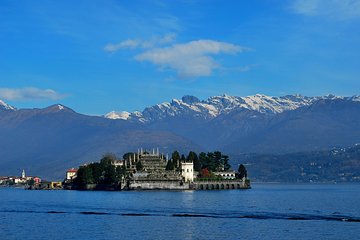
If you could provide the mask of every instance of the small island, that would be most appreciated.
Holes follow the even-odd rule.
[[[135,152],[131,152],[124,154],[123,159],[119,161],[114,154],[108,154],[104,155],[100,162],[96,162],[82,165],[77,169],[73,168],[68,170],[63,185],[63,189],[76,190],[199,190],[232,189],[250,189],[250,181],[247,177],[247,171],[244,165],[240,165],[237,172],[231,169],[229,162],[229,157],[218,151],[198,154],[192,151],[186,156],[175,151],[171,154],[171,158],[167,155],[159,153],[159,149],[148,151],[141,148]]]

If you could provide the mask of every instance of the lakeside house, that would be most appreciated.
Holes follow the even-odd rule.
[[[75,177],[76,179],[76,174],[78,169],[72,168],[70,170],[69,168],[66,172],[66,181],[72,181]]]

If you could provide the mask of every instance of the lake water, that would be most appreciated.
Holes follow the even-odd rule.
[[[297,185],[275,184],[253,184],[253,188],[249,190],[228,190],[168,192],[164,191],[130,192],[47,191],[30,191],[12,188],[0,188],[0,239],[146,239],[301,239],[360,239],[360,185]]]

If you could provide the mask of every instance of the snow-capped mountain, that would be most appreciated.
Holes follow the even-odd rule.
[[[1,100],[0,101],[0,110],[12,111],[16,110],[16,108],[8,104]]]
[[[225,94],[224,95],[211,97],[206,100],[201,101],[197,97],[185,95],[181,100],[177,99],[174,99],[170,102],[166,102],[145,108],[143,112],[136,112],[132,113],[126,112],[117,112],[113,111],[103,116],[110,119],[120,119],[133,121],[148,122],[155,121],[169,117],[182,116],[190,116],[202,119],[212,119],[220,115],[229,113],[235,110],[242,109],[246,109],[256,111],[265,114],[275,114],[290,110],[294,110],[300,107],[310,105],[318,100],[325,99],[342,99],[354,101],[360,101],[360,96],[344,97],[330,95],[318,97],[309,97],[298,95],[288,95],[280,97],[268,96],[260,94],[245,97],[229,96]]]
[[[147,108],[141,112],[113,112],[104,117],[86,115],[77,113],[66,106],[57,104],[44,108],[16,109],[2,102],[0,106],[0,169],[6,176],[20,167],[32,169],[42,176],[63,176],[64,169],[101,158],[103,153],[112,152],[120,156],[141,146],[146,148],[159,147],[162,151],[171,153],[174,149],[185,154],[191,150],[196,152],[218,150],[234,155],[246,153],[253,154],[274,153],[278,154],[327,149],[331,149],[335,146],[349,146],[360,142],[360,96],[346,97],[339,97],[331,95],[320,97],[306,97],[298,95],[292,95],[280,97],[271,97],[260,94],[246,97],[214,96],[204,101],[192,96],[187,96]],[[108,119],[115,118],[120,120]]]

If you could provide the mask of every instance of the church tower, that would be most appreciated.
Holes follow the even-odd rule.
[[[22,178],[25,178],[26,176],[24,168],[22,171]]]

